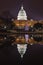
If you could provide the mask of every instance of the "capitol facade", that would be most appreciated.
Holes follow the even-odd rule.
[[[33,44],[40,44],[43,45],[43,20],[38,20],[38,21],[37,20],[33,20],[33,19],[28,19],[26,12],[24,9],[22,5],[21,8],[19,11],[17,16],[17,19],[15,19],[13,18],[13,19],[11,19],[11,22],[8,21],[8,20],[0,18],[0,45],[6,45],[6,44],[14,45],[14,44],[17,44],[17,49],[18,49],[18,51],[20,54],[22,59],[24,54],[25,54],[27,48],[27,44],[33,45]],[[7,22],[8,21],[8,22]]]

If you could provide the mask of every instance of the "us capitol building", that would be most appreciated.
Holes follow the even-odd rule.
[[[12,19],[10,23],[9,21],[2,19],[0,19],[0,46],[3,45],[7,45],[5,44],[12,45],[17,44],[18,52],[20,48],[21,45],[21,49],[23,47],[25,47],[25,50],[26,52],[27,44],[33,45],[34,44],[43,44],[43,20],[37,20],[39,21],[31,19],[29,20],[27,19],[27,15],[25,10],[24,9],[22,5],[21,8],[18,14],[17,19]],[[23,57],[22,51],[21,53],[22,54],[21,57]],[[24,51],[23,53],[25,53]],[[19,53],[20,53],[20,52],[19,51]]]

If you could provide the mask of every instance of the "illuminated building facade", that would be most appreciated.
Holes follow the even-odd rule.
[[[25,10],[24,10],[23,6],[22,6],[18,14],[17,19],[13,20],[15,19],[11,20],[11,22],[8,21],[7,23],[5,19],[0,19],[0,45],[9,44],[13,44],[11,45],[17,44],[17,46],[18,50],[21,55],[22,58],[25,53],[27,48],[27,44],[31,44],[29,45],[36,44],[43,44],[43,20],[38,20],[40,21],[30,19],[30,20],[27,19],[27,15]]]

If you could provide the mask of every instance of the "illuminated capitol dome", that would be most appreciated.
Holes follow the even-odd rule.
[[[21,6],[21,8],[18,14],[17,19],[18,20],[27,20],[27,17],[26,12],[23,8],[23,6]],[[21,56],[22,59],[23,57],[23,56],[25,53],[27,48],[27,44],[17,44],[17,48]]]
[[[22,5],[21,8],[18,14],[17,19],[18,20],[27,20],[27,17],[26,12],[23,7]]]

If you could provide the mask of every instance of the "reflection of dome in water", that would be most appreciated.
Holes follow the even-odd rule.
[[[21,6],[21,8],[18,14],[17,19],[18,20],[27,20],[27,16],[25,10],[24,11],[23,6]]]
[[[27,44],[17,44],[17,47],[19,54],[20,52],[21,58],[23,58],[23,56],[25,53],[27,49]]]

